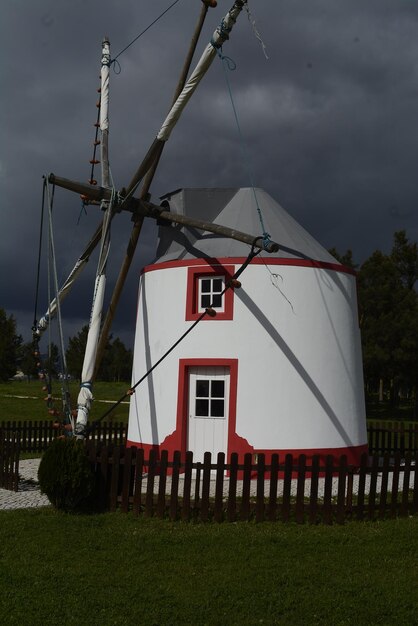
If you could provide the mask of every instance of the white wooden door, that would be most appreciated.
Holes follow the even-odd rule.
[[[188,449],[192,451],[194,461],[203,461],[205,451],[212,452],[212,462],[216,461],[217,452],[227,453],[228,421],[230,381],[229,367],[210,366],[206,367],[189,367],[188,443]]]

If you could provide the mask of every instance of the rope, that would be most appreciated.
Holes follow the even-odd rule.
[[[144,34],[157,22],[172,8],[181,0],[176,0],[169,6],[142,31],[124,48],[110,61],[110,65],[115,64],[120,56],[131,46]],[[120,64],[118,62],[118,71],[115,71],[116,74],[119,74],[121,70]]]
[[[63,332],[61,310],[59,298],[59,291],[56,261],[55,247],[52,223],[52,213],[55,188],[54,184],[50,195],[50,188],[47,183],[46,190],[49,219],[49,247],[53,273],[53,282],[54,286],[57,310],[57,318],[60,343],[60,363],[63,377],[61,387],[62,394],[63,412],[68,423],[72,423],[70,400],[68,385],[67,366],[65,354],[64,337]]]
[[[105,412],[100,418],[96,420],[86,429],[86,433],[90,433],[95,427],[128,397],[133,395],[136,389],[166,358],[192,331],[209,313],[211,306],[201,313],[201,314],[195,321],[160,358],[128,391]],[[244,262],[227,283],[220,295],[224,295],[229,288],[230,290],[232,281],[240,276],[254,257],[258,255],[261,251],[260,249],[255,250],[255,244],[261,237],[257,237],[254,241],[249,254]]]
[[[255,36],[259,42],[262,48],[263,53],[266,59],[268,60],[269,58],[266,51],[266,46],[263,41],[261,36],[256,26],[255,20],[253,18],[248,5],[248,2],[246,2],[245,7],[247,14],[248,20],[252,28],[253,32]]]
[[[40,224],[39,242],[38,247],[38,258],[37,265],[36,284],[35,294],[34,313],[34,318],[33,322],[32,331],[35,332],[37,325],[37,311],[39,294],[40,272],[42,245],[43,228],[44,212],[45,197],[46,181],[44,176],[42,195],[41,217]]]
[[[238,132],[243,159],[246,165],[247,173],[254,198],[263,236],[263,246],[266,247],[270,240],[270,236],[265,227],[261,210],[259,205],[254,183],[248,150],[244,139],[235,104],[229,79],[227,69],[232,70],[236,70],[236,65],[234,61],[228,57],[222,54],[222,48],[217,51],[218,55],[221,60],[225,78],[233,111]]]

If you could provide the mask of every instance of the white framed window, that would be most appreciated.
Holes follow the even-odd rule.
[[[219,320],[233,320],[234,302],[234,288],[230,287],[223,293],[228,283],[234,275],[235,269],[234,265],[219,265],[207,266],[195,265],[188,268],[187,279],[186,305],[185,318],[188,322],[198,319],[206,309],[211,306],[216,312],[216,316],[204,316],[203,319],[207,322],[211,322]]]
[[[204,417],[211,418],[218,418],[225,419],[225,379],[195,378],[194,416],[200,418]]]
[[[212,276],[206,275],[208,276],[200,276],[198,283],[198,308],[199,312],[203,312],[207,307],[211,307],[216,310],[222,312],[225,310],[225,301],[223,292],[225,288],[225,277],[221,275],[216,275]]]

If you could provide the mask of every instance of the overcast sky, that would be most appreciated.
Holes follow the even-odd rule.
[[[267,60],[244,12],[223,51],[236,62],[236,70],[228,74],[255,185],[265,189],[326,248],[352,249],[356,262],[361,263],[377,248],[389,253],[394,231],[404,229],[412,242],[418,240],[418,3],[405,0],[250,0],[249,7],[268,54]],[[19,332],[29,341],[34,309],[43,174],[50,172],[80,181],[89,180],[98,93],[102,37],[110,37],[112,59],[168,6],[171,0],[1,0],[1,103],[0,114],[1,246],[0,306],[16,318]],[[111,73],[110,133],[110,163],[116,188],[126,185],[154,138],[166,114],[201,6],[200,0],[181,0],[119,58],[121,73]],[[167,144],[151,190],[155,203],[160,195],[181,187],[248,187],[250,183],[221,62],[216,58]],[[57,188],[54,207],[54,231],[59,278],[64,280],[102,217],[95,206],[82,211],[80,196]],[[142,266],[151,260],[156,248],[156,229],[150,221],[144,228],[113,331],[130,347],[133,339],[138,276]],[[76,334],[89,320],[96,255],[62,308],[66,337]],[[114,218],[109,294],[132,227],[128,213]],[[196,59],[232,1],[219,0],[217,8],[209,10]],[[47,273],[44,265],[37,315],[41,316],[47,308]]]

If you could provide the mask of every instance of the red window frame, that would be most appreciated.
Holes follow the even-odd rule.
[[[188,267],[187,284],[186,306],[185,321],[195,321],[201,314],[198,301],[199,293],[198,283],[200,278],[204,277],[219,276],[224,278],[225,284],[232,278],[235,271],[235,266],[231,265],[216,265],[206,267],[202,266],[192,267]],[[224,311],[217,311],[216,317],[205,316],[202,321],[217,320],[233,320],[234,296],[234,291],[232,286],[224,294]]]

